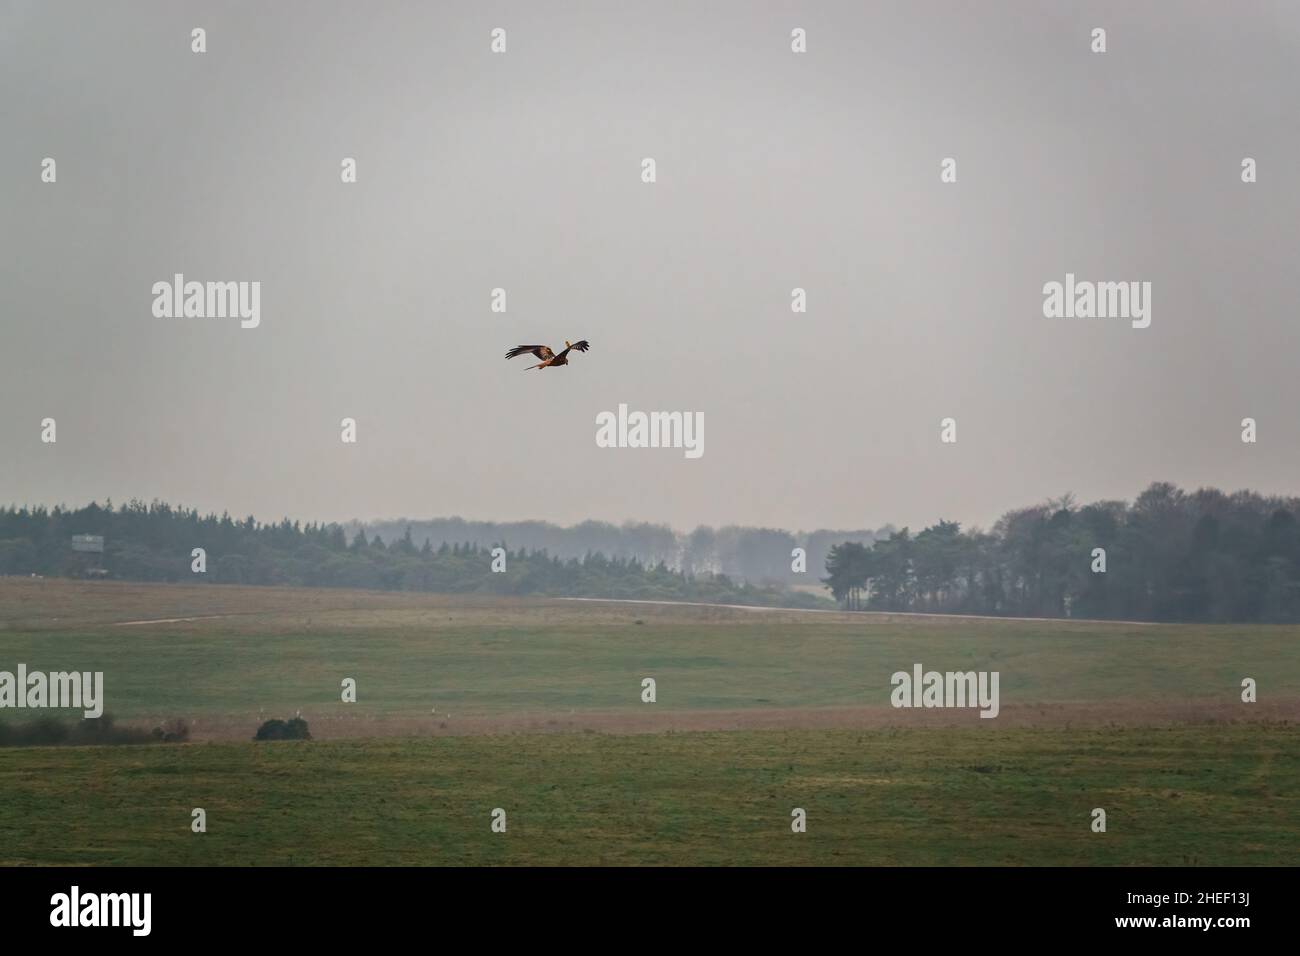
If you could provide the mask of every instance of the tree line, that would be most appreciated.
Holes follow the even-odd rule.
[[[1169,483],[1154,483],[1131,502],[1106,500],[1080,506],[1071,495],[1007,513],[987,532],[943,520],[914,534],[908,527],[826,544],[824,585],[843,608],[1032,617],[1218,622],[1300,622],[1300,499],[1204,488],[1188,493]],[[101,563],[112,577],[139,580],[626,598],[810,607],[831,603],[810,593],[791,590],[783,581],[812,578],[817,566],[809,549],[807,576],[791,572],[795,535],[771,529],[696,529],[673,561],[595,550],[567,557],[540,549],[474,541],[437,544],[408,525],[389,540],[358,525],[352,535],[338,523],[261,522],[134,500],[124,506],[0,508],[0,574],[83,576]],[[740,579],[712,568],[741,544],[754,579]],[[72,535],[103,535],[104,556],[73,552]],[[192,549],[206,551],[206,573],[192,573]],[[496,547],[504,551],[505,573],[491,571]],[[588,530],[594,534],[627,531],[607,525]],[[611,546],[628,543],[616,534],[605,538]]]
[[[83,576],[101,567],[115,578],[144,581],[363,588],[388,590],[653,599],[802,607],[818,605],[827,599],[778,587],[739,582],[724,574],[673,569],[664,560],[650,565],[635,557],[610,557],[598,551],[565,559],[542,550],[511,549],[504,540],[491,544],[417,542],[409,527],[390,542],[361,528],[349,537],[340,523],[258,522],[252,516],[240,520],[157,502],[131,501],[121,505],[91,503],[83,508],[11,506],[0,510],[0,575]],[[72,551],[73,535],[98,535],[105,539],[103,556]],[[205,571],[194,573],[192,553],[203,548]],[[504,572],[493,572],[495,548],[500,548],[498,565]]]
[[[806,584],[812,575],[792,570],[791,553],[796,546],[805,549],[808,569],[820,569],[833,545],[849,540],[868,544],[894,530],[890,525],[876,531],[819,529],[811,532],[793,532],[781,529],[732,525],[714,527],[702,525],[687,533],[678,532],[666,524],[627,522],[620,525],[590,520],[566,527],[543,521],[489,522],[450,517],[344,524],[349,538],[359,530],[392,541],[410,530],[415,544],[472,543],[485,547],[505,540],[529,550],[541,550],[564,559],[585,557],[587,553],[601,553],[610,558],[633,559],[650,566],[662,563],[693,575],[718,574],[755,584]]]
[[[846,609],[1187,622],[1300,622],[1300,499],[1265,496],[1247,490],[1229,494],[1209,487],[1188,493],[1167,482],[1149,485],[1132,503],[1107,499],[1079,507],[1072,495],[1006,513],[990,531],[963,531],[958,523],[942,520],[914,534],[906,527],[869,546],[847,541],[830,549],[823,582]]]

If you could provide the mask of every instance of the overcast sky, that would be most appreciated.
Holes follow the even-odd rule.
[[[928,524],[941,517],[988,526],[1003,510],[1071,491],[1083,499],[1132,497],[1152,480],[1300,494],[1300,324],[1295,295],[1300,228],[1300,6],[1294,3],[405,3],[0,2],[0,502],[51,503],[141,497],[276,520],[458,515],[477,519],[634,520],[801,528]],[[1070,273],[1087,280],[1152,282],[1151,321],[1044,318],[1042,285]],[[703,412],[705,451],[597,448],[595,416],[624,402],[633,410]],[[261,321],[154,317],[152,285],[180,271],[188,280],[261,282]],[[588,338],[592,349],[563,368],[529,372],[507,347]],[[940,419],[956,418],[957,443],[940,443]],[[1259,443],[1242,444],[1240,421],[1258,420]],[[358,183],[340,182],[342,158],[356,157]],[[1242,157],[1258,160],[1258,183],[1241,182]],[[340,441],[341,418],[357,419],[357,444]],[[942,158],[957,159],[957,183],[940,183]],[[191,28],[207,29],[207,53],[191,53]],[[492,288],[507,289],[507,313],[489,311]],[[808,312],[791,313],[792,288],[807,289]],[[489,51],[492,28],[507,30],[507,53]],[[790,52],[793,28],[807,30],[807,53]],[[642,183],[642,158],[657,160],[657,183]],[[40,442],[45,417],[57,419],[57,443]],[[1096,26],[1107,29],[1107,53],[1090,52]],[[57,182],[40,182],[43,158],[56,159]]]

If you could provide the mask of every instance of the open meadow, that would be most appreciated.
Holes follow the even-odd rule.
[[[1300,628],[989,620],[737,609],[327,590],[155,585],[0,578],[0,669],[104,671],[105,711],[119,723],[147,726],[178,717],[191,726],[190,744],[0,749],[2,863],[201,864],[745,863],[750,864],[1239,864],[1292,862],[1300,820]],[[891,708],[889,675],[917,664],[940,671],[992,670],[1001,673],[1000,715],[981,720],[975,711]],[[262,720],[300,714],[311,724],[311,742],[253,743]],[[498,806],[508,813],[508,833],[492,833],[489,814]],[[1108,809],[1107,833],[1088,829],[1093,807]],[[207,810],[208,833],[190,833],[193,807]],[[1258,681],[1259,703],[1241,703],[1244,677]],[[794,807],[807,810],[808,832],[790,833]],[[341,700],[343,679],[356,680],[356,703]],[[641,701],[645,677],[656,681],[655,703]],[[5,710],[0,721],[24,719],[32,712]]]

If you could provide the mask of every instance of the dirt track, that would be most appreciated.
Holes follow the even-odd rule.
[[[651,734],[670,732],[756,730],[928,728],[963,727],[997,731],[1012,728],[1036,728],[1164,726],[1248,722],[1284,722],[1300,725],[1300,697],[1250,705],[1216,701],[1141,703],[1118,701],[1004,705],[996,719],[980,718],[974,709],[895,709],[891,707],[779,708],[679,711],[655,710],[647,704],[645,710],[484,716],[432,714],[425,718],[322,717],[304,713],[315,739],[351,739],[369,737],[436,736],[555,733]],[[249,740],[259,722],[258,714],[245,717],[200,718],[192,724],[192,740]]]

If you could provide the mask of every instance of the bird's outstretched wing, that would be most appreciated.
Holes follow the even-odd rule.
[[[508,359],[513,358],[524,354],[531,353],[544,362],[555,355],[548,346],[542,345],[522,345],[511,349],[504,355]]]
[[[585,353],[589,348],[589,342],[586,340],[581,340],[574,343],[566,343],[566,349],[561,352],[559,357],[563,357],[571,350],[577,350]]]

